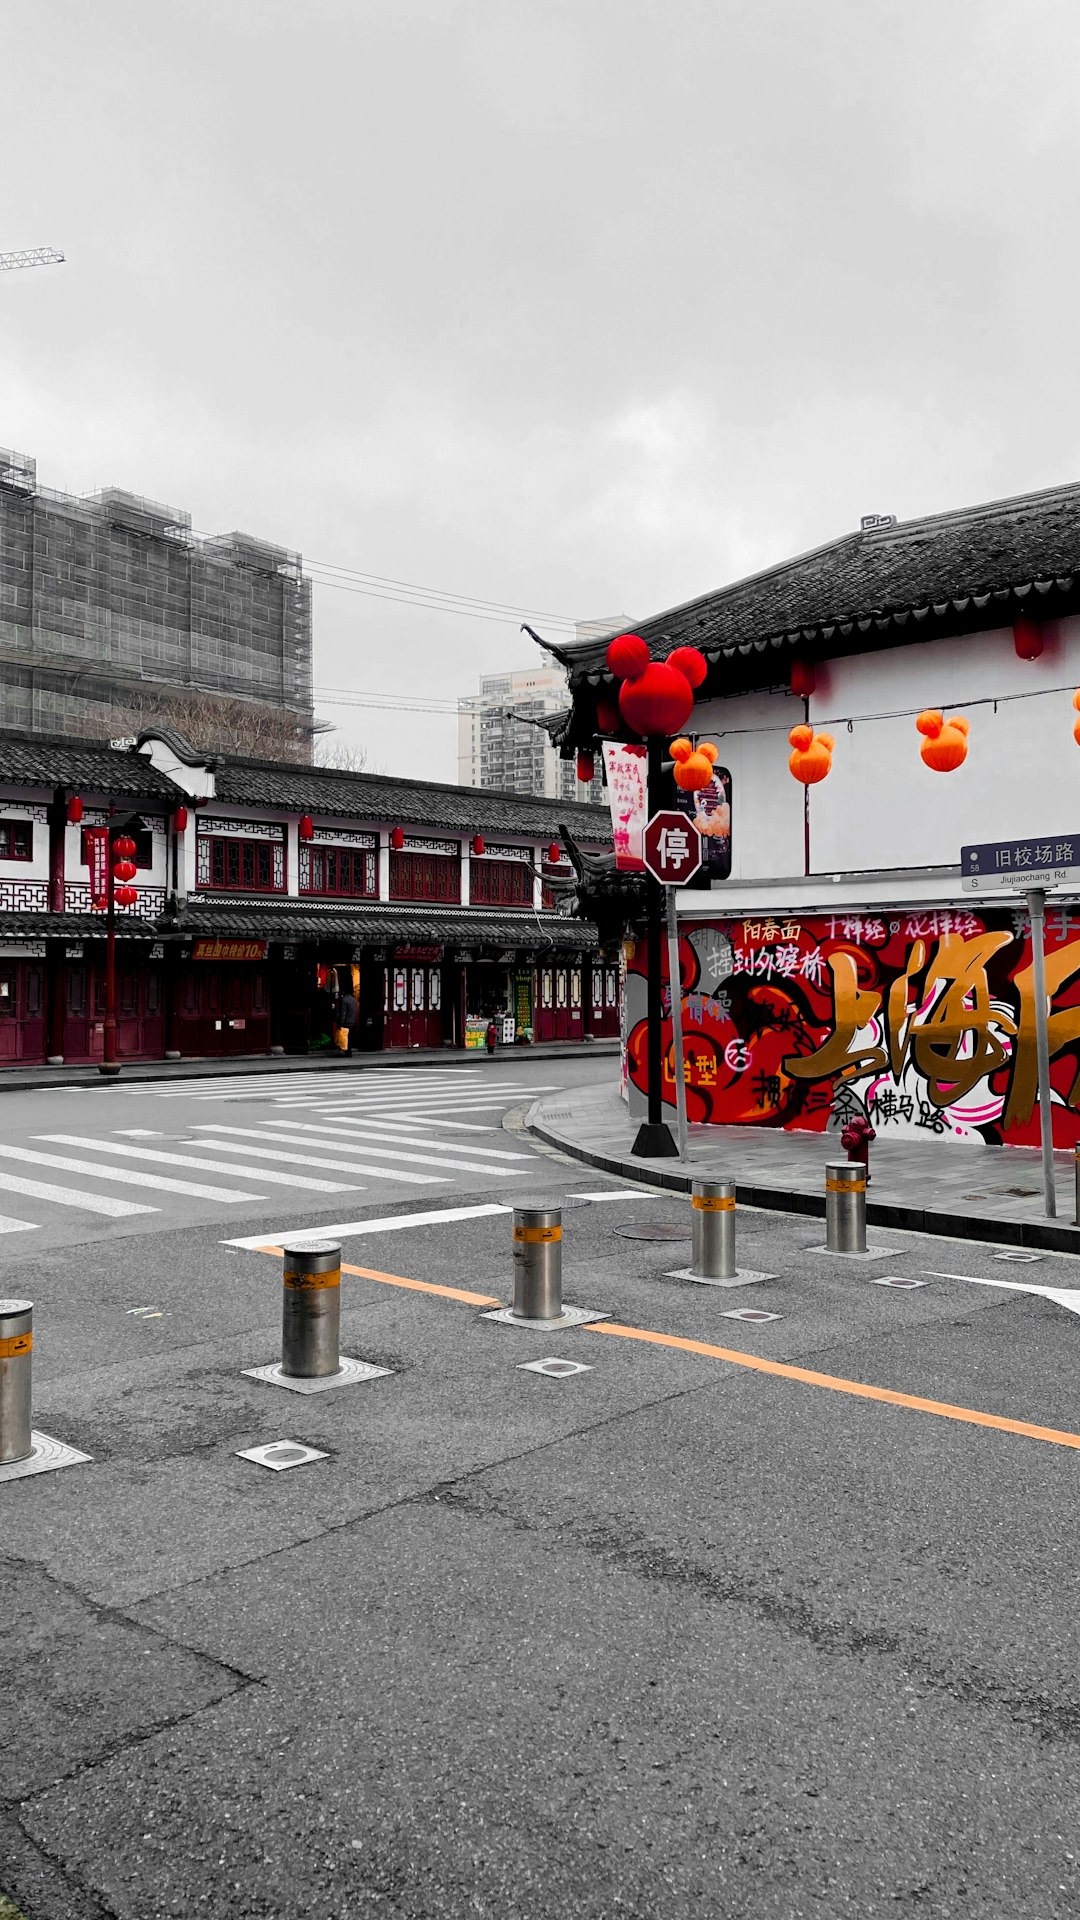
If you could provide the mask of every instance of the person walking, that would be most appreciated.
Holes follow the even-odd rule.
[[[335,1024],[344,1030],[348,1042],[342,1052],[344,1057],[350,1057],[354,1050],[354,1037],[359,1011],[358,1001],[350,986],[345,992],[338,995],[335,1008]]]

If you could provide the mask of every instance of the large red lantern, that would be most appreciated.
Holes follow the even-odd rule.
[[[83,816],[83,802],[80,796],[74,795],[68,799],[66,809],[66,816],[68,823],[76,825],[82,822]]]
[[[602,735],[613,735],[619,730],[620,718],[617,702],[608,695],[602,694],[597,696],[596,707],[596,723],[598,732]]]
[[[396,851],[400,851],[404,848],[405,838],[403,830],[400,826],[396,826],[390,833],[390,845],[392,850]]]
[[[485,851],[485,843],[482,835],[476,833],[471,842],[471,848],[473,855],[478,857],[483,855]]]
[[[135,864],[129,860],[120,860],[114,866],[113,871],[115,879],[125,883],[129,882],[135,878],[137,871]]]
[[[299,841],[307,842],[313,839],[314,833],[314,826],[311,817],[305,814],[299,817],[298,828]]]
[[[126,834],[116,838],[113,843],[113,851],[115,855],[123,859],[131,859],[136,853],[136,843],[131,836]]]
[[[694,690],[704,679],[708,669],[705,658],[696,648],[684,647],[675,649],[665,662],[650,662],[646,643],[639,635],[623,634],[609,642],[606,657],[607,666],[622,682],[619,693],[619,708],[624,721],[639,734],[676,733],[686,724],[694,704]]]
[[[126,884],[115,889],[114,895],[115,903],[122,907],[134,905],[137,899],[137,889]]]
[[[581,750],[577,756],[576,776],[579,783],[588,784],[593,780],[595,771],[595,761],[593,753],[587,750]]]
[[[547,849],[547,858],[549,862],[553,864],[557,862],[561,859],[561,848],[558,842],[551,842]]]
[[[185,832],[188,824],[188,810],[186,806],[180,805],[175,810],[173,818],[173,827],[178,834]]]
[[[799,697],[808,698],[813,695],[816,689],[816,671],[813,663],[802,657],[797,657],[792,661],[790,679],[791,693]]]
[[[1029,661],[1033,661],[1041,656],[1044,648],[1043,631],[1039,623],[1028,617],[1020,617],[1013,624],[1014,649],[1018,658]]]

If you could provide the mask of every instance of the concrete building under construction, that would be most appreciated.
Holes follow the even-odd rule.
[[[313,721],[311,591],[299,554],[236,532],[213,538],[193,534],[190,514],[112,488],[82,499],[38,487],[34,459],[0,448],[0,726],[35,735],[117,736],[154,722],[178,724],[200,747],[272,752],[284,758],[310,760]]]

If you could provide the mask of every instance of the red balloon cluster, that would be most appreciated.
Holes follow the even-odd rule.
[[[685,726],[694,705],[694,691],[706,678],[707,662],[698,649],[684,646],[674,649],[663,662],[651,662],[647,644],[641,636],[630,633],[617,636],[607,645],[606,662],[611,673],[622,682],[617,700],[624,723],[640,736],[663,733],[677,733]]]

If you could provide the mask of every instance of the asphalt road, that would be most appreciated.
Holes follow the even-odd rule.
[[[436,1068],[381,1115],[339,1116],[354,1155],[361,1125],[399,1150],[392,1129],[529,1157],[444,1170],[430,1189],[399,1182],[413,1159],[343,1195],[258,1185],[248,1173],[191,1175],[262,1195],[236,1204],[142,1189],[155,1214],[102,1219],[7,1192],[0,1205],[33,1224],[0,1238],[6,1287],[35,1299],[35,1427],[90,1454],[89,1464],[0,1484],[0,1609],[7,1655],[0,1765],[0,1886],[32,1920],[386,1916],[508,1920],[934,1914],[1061,1920],[1076,1913],[1078,1686],[1073,1514],[1080,1457],[1075,1311],[1027,1286],[1073,1287],[1073,1260],[997,1263],[990,1247],[877,1232],[881,1259],[849,1263],[820,1253],[820,1222],[740,1211],[740,1260],[777,1277],[729,1292],[667,1277],[689,1259],[689,1207],[539,1153],[493,1109],[423,1104],[441,1090]],[[275,1096],[205,1104],[157,1087],[135,1094],[31,1095],[0,1099],[0,1143],[95,1161],[137,1125],[183,1158],[206,1118],[261,1140],[283,1130]],[[343,1352],[391,1370],[367,1382],[300,1397],[244,1375],[279,1352],[280,1258],[250,1242],[323,1224],[344,1228]],[[547,1333],[484,1318],[510,1291],[509,1212],[522,1194],[563,1197],[565,1300],[611,1317]],[[611,1070],[612,1062],[507,1064],[499,1101],[518,1114],[532,1090]],[[241,1450],[289,1438],[326,1457],[276,1473],[239,1457]],[[671,1243],[625,1238],[620,1228],[668,1223],[686,1236]],[[521,1368],[551,1355],[588,1369],[555,1379]],[[69,1171],[78,1192],[139,1192]],[[753,1323],[725,1317],[746,1305],[778,1316]],[[76,1134],[93,1145],[40,1144],[44,1133]],[[481,1096],[505,1070],[486,1062]]]

